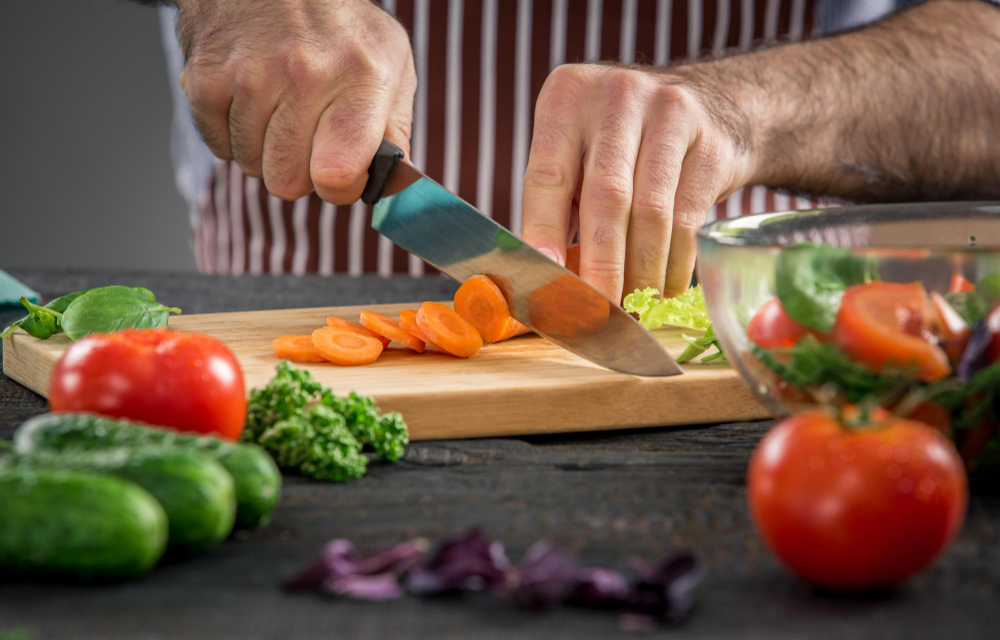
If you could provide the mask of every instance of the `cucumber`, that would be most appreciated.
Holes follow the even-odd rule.
[[[214,459],[200,452],[180,449],[151,448],[130,450],[122,448],[91,451],[39,451],[35,453],[7,455],[0,459],[0,466],[36,469],[69,469],[114,475],[133,482],[149,492],[162,506],[166,514],[169,528],[168,547],[171,551],[189,555],[205,551],[227,537],[232,530],[235,514],[235,501],[233,480],[226,470]]]
[[[145,490],[131,482],[112,476],[68,470],[0,466],[0,574],[84,580],[122,580],[143,576],[157,563],[166,548],[168,533],[167,517],[161,505]]]
[[[235,484],[237,511],[235,526],[239,528],[251,528],[266,524],[280,497],[281,487],[281,475],[272,458],[257,445],[235,443],[208,436],[186,434],[170,429],[82,413],[50,413],[37,416],[24,423],[15,434],[15,450],[21,453],[30,453],[43,449],[99,449],[111,447],[139,448],[152,445],[191,449],[203,452],[216,458],[232,476]]]

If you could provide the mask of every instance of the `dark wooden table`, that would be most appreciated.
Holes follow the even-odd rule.
[[[987,482],[976,488],[962,535],[935,566],[892,593],[865,597],[837,597],[810,589],[779,566],[756,537],[745,506],[744,473],[752,448],[770,424],[754,423],[563,436],[416,443],[398,465],[375,465],[363,480],[335,486],[288,478],[281,504],[270,526],[225,543],[203,557],[159,568],[142,582],[103,588],[61,587],[0,582],[0,632],[17,626],[32,629],[38,639],[333,639],[599,638],[623,636],[611,615],[569,609],[539,614],[518,611],[487,599],[361,603],[283,593],[279,581],[314,558],[324,541],[336,537],[349,537],[363,549],[389,544],[416,535],[435,537],[477,524],[505,542],[514,559],[534,540],[548,536],[576,552],[586,562],[623,568],[630,554],[658,557],[683,547],[694,549],[709,569],[695,611],[685,626],[661,633],[673,638],[998,638],[996,612],[1000,605],[1000,498]],[[16,270],[11,272],[48,297],[100,284],[145,285],[165,301],[190,313],[405,301],[448,297],[455,285],[443,280],[324,279]],[[46,409],[43,398],[0,376],[0,436],[8,437],[21,421]],[[0,312],[4,327],[17,313]]]

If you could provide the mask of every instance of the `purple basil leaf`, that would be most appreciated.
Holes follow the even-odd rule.
[[[664,623],[680,621],[694,606],[694,592],[702,577],[702,570],[696,558],[687,552],[669,558],[657,565],[653,566],[640,559],[632,559],[638,578],[634,586],[628,607],[631,613],[643,614],[652,616]]]
[[[535,608],[551,607],[565,600],[574,588],[577,581],[578,567],[576,559],[547,541],[540,541],[531,546],[526,552],[519,566],[510,595],[513,600],[523,606]]]
[[[393,577],[397,576],[418,563],[428,545],[427,539],[417,538],[374,553],[366,557],[359,556],[353,544],[345,539],[336,539],[325,545],[319,560],[285,583],[287,589],[317,589],[345,577],[356,576],[379,576],[383,574]]]
[[[580,604],[613,604],[627,602],[630,592],[628,582],[624,575],[619,572],[609,569],[597,567],[588,567],[577,570],[576,584],[569,597],[570,601]]]
[[[509,563],[501,543],[491,540],[482,530],[472,529],[444,540],[426,563],[410,571],[406,585],[411,592],[421,595],[430,595],[459,590],[476,590],[493,589],[506,583]]]
[[[390,573],[375,575],[349,575],[327,580],[323,586],[324,591],[333,595],[348,597],[361,600],[369,600],[378,601],[396,599],[403,595],[404,591],[397,575]]]
[[[956,372],[959,378],[963,383],[967,383],[974,374],[988,365],[987,351],[992,339],[992,334],[986,320],[984,320],[973,325],[967,344],[958,363]]]
[[[374,575],[388,573],[399,575],[417,565],[422,557],[429,547],[429,541],[425,538],[415,538],[369,555],[356,564],[356,573],[364,575]]]

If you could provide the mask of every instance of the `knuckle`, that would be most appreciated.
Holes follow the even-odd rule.
[[[238,63],[233,73],[233,89],[234,95],[243,98],[251,98],[260,94],[265,86],[265,75],[256,63],[251,62],[248,58]]]
[[[693,235],[700,229],[705,218],[705,212],[693,209],[682,209],[680,210],[675,210],[673,214],[673,227],[675,231],[689,235]]]
[[[282,68],[287,84],[293,93],[297,93],[314,87],[320,83],[325,75],[325,65],[323,59],[306,46],[296,45],[289,49],[282,58]]]
[[[672,206],[672,197],[664,191],[650,189],[640,191],[635,194],[632,203],[632,216],[639,219],[656,223],[661,223],[666,227],[666,220]]]
[[[631,179],[616,173],[601,173],[591,178],[588,183],[585,197],[588,196],[596,207],[598,213],[615,217],[627,217],[633,194]]]
[[[617,281],[622,279],[624,274],[624,265],[619,261],[606,257],[600,257],[581,260],[581,272],[585,272],[591,276],[596,276],[604,280],[608,280]]]
[[[697,103],[693,94],[686,88],[681,86],[669,84],[664,84],[657,88],[655,99],[659,107],[665,109],[685,113],[693,111],[696,107]]]
[[[604,82],[605,90],[608,96],[612,101],[633,100],[641,96],[646,90],[647,79],[644,73],[631,70],[614,70]]]
[[[563,191],[567,191],[571,188],[568,171],[564,167],[556,163],[541,163],[530,165],[526,170],[524,182],[524,186],[528,188],[539,188]]]
[[[524,221],[523,236],[535,239],[554,239],[559,242],[564,239],[566,235],[566,229],[548,216],[526,215]]]

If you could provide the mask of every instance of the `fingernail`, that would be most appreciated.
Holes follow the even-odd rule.
[[[557,256],[554,251],[548,248],[543,247],[538,249],[538,251],[554,262],[561,265]]]

